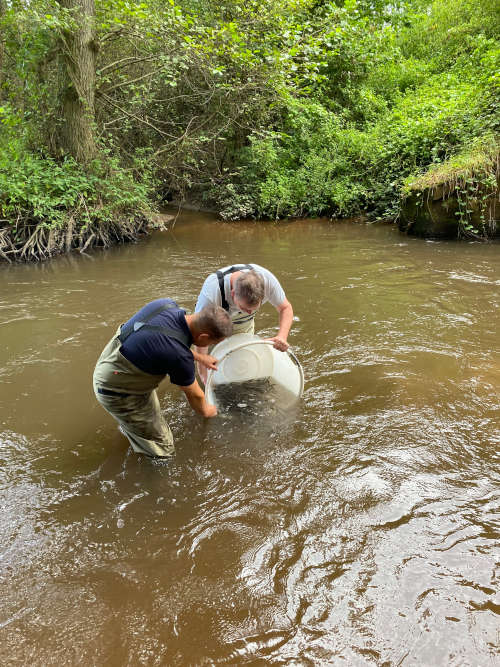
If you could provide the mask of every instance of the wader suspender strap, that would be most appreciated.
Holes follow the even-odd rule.
[[[229,274],[245,269],[253,270],[252,266],[248,264],[243,265],[236,265],[232,266],[224,271],[218,270],[216,272],[218,280],[221,297],[221,305],[224,310],[229,311],[229,305],[225,297],[224,282],[224,277]]]
[[[183,344],[187,347],[189,347],[189,341],[187,336],[181,332],[175,330],[168,327],[153,325],[149,325],[146,323],[161,312],[169,309],[178,308],[176,305],[169,305],[167,306],[163,305],[156,309],[142,321],[131,324],[125,329],[125,326],[122,326],[119,338],[120,342],[123,344],[128,337],[134,332],[144,327],[145,327],[149,330],[159,331]]]

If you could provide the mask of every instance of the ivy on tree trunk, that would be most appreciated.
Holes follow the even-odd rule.
[[[96,154],[96,147],[94,129],[95,107],[96,42],[94,29],[95,11],[95,0],[64,0],[60,3],[71,12],[74,22],[73,28],[66,31],[62,37],[63,59],[63,79],[64,83],[62,92],[63,124],[60,138],[61,148],[81,163],[88,163]]]
[[[3,79],[4,56],[5,48],[3,31],[0,28],[0,86],[2,85]],[[0,21],[2,21],[4,17],[6,10],[6,5],[5,0],[0,0]],[[2,99],[1,93],[0,95],[0,99]]]

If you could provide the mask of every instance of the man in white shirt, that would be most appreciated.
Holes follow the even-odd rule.
[[[207,305],[222,306],[229,314],[233,324],[233,334],[242,333],[254,333],[254,317],[261,305],[269,301],[277,309],[279,316],[279,331],[272,339],[275,348],[281,351],[286,351],[289,347],[287,340],[293,319],[293,309],[276,277],[268,270],[256,264],[236,264],[222,269],[209,275],[204,282],[197,301],[195,312],[199,312]],[[202,380],[206,381],[207,368],[198,364],[198,370]],[[197,347],[194,356],[207,354],[209,348],[201,348]]]

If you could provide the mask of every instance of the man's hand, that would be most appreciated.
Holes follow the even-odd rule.
[[[198,353],[196,356],[196,361],[203,366],[208,369],[217,370],[217,366],[218,360],[214,357],[208,354],[202,354]]]
[[[204,415],[204,417],[209,418],[215,417],[217,414],[217,410],[216,406],[209,404],[207,404],[206,411]]]
[[[188,386],[181,386],[180,388],[185,394],[188,401],[191,406],[200,416],[208,418],[215,417],[217,414],[217,410],[215,406],[207,403],[204,394],[196,380],[195,380],[193,384]]]
[[[275,336],[275,337],[267,339],[265,339],[273,342],[273,347],[278,350],[284,352],[288,350],[289,346],[289,345],[285,339],[279,336]]]
[[[287,339],[293,320],[293,308],[289,301],[285,298],[282,304],[277,308],[279,315],[279,328],[278,333],[275,337],[268,339],[273,342],[274,348],[284,352],[288,350],[289,346]]]
[[[207,381],[207,369],[217,370],[217,361],[215,358],[208,354],[208,347],[193,346],[193,351],[192,349],[193,356],[197,364],[197,368],[200,378],[205,385]]]
[[[208,354],[202,354],[198,353],[196,356],[198,373],[204,385],[207,383],[207,378],[208,374],[207,369],[210,369],[216,371],[217,367],[218,360],[214,357]]]

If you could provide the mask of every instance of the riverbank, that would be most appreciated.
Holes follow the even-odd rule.
[[[0,230],[0,260],[5,262],[46,260],[54,255],[76,251],[82,253],[94,247],[108,247],[121,243],[136,241],[153,230],[169,228],[183,209],[207,213],[227,219],[214,202],[208,207],[205,193],[189,198],[169,202],[167,211],[158,211],[150,184],[140,182],[124,169],[109,170],[104,164],[94,164],[91,171],[86,172],[73,161],[60,164],[53,160],[29,159],[12,159],[0,172],[0,184],[2,188]],[[472,147],[445,162],[434,165],[420,175],[407,178],[402,187],[398,213],[385,222],[398,224],[401,232],[426,238],[471,239],[485,241],[500,237],[499,203],[500,155],[497,141],[493,136],[475,143]],[[321,214],[333,220],[366,222],[377,219],[373,209],[367,213],[354,216],[328,215],[328,210]],[[291,220],[308,216],[286,215],[279,217],[260,216],[260,222]]]
[[[76,220],[71,217],[68,223],[55,228],[42,224],[27,224],[22,227],[0,226],[0,263],[45,261],[57,255],[73,253],[86,253],[96,248],[107,248],[125,243],[134,243],[156,231],[165,231],[172,228],[183,211],[213,216],[214,221],[219,221],[231,226],[249,223],[249,218],[238,221],[225,221],[212,209],[193,202],[184,202],[182,207],[173,202],[156,213],[150,213],[137,219],[127,219],[91,225],[86,224],[79,227]],[[372,224],[397,225],[403,234],[432,239],[474,239],[480,241],[500,239],[500,225],[497,218],[491,218],[487,225],[481,225],[481,234],[464,228],[453,214],[459,207],[452,191],[445,196],[435,194],[442,191],[435,188],[427,194],[418,191],[406,198],[400,220],[374,220],[367,214],[340,218],[323,217],[333,223]],[[262,225],[271,224],[274,230],[280,225],[305,219],[291,217],[283,220],[251,220],[252,223]],[[489,211],[498,211],[495,199]],[[310,221],[318,220],[311,216]]]
[[[467,150],[443,163],[431,166],[424,174],[407,179],[403,191],[403,201],[399,225],[400,230],[424,238],[463,238],[481,240],[487,240],[500,237],[500,152],[498,142],[494,137],[488,137],[476,142]]]
[[[0,255],[3,261],[36,261],[61,253],[136,240],[150,229],[159,203],[173,198],[185,202],[199,197],[203,203],[197,210],[215,209],[223,220],[283,220],[326,216],[340,220],[363,213],[374,219],[398,221],[403,231],[425,237],[488,239],[494,235],[497,215],[489,182],[492,173],[473,170],[462,178],[444,173],[472,147],[498,143],[500,134],[499,63],[500,16],[493,0],[409,0],[395,9],[392,2],[277,2],[245,3],[235,0],[223,5],[191,1],[130,8],[127,3],[97,4],[75,0],[71,14],[56,2],[47,15],[35,2],[19,6],[0,1]],[[423,183],[432,176],[448,185]],[[438,206],[443,222],[435,226]]]

